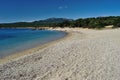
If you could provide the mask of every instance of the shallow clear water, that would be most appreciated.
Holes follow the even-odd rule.
[[[28,49],[35,47],[38,47],[36,46],[41,45],[48,42],[64,37],[66,34],[67,33],[56,31],[42,30],[38,30],[24,29],[0,29],[0,58],[3,58],[4,57],[12,54],[15,53]]]

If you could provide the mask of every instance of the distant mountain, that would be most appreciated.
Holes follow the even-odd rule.
[[[48,23],[46,24],[51,23],[61,23],[65,21],[74,21],[72,19],[60,18],[50,18],[43,20],[35,21],[32,23]]]
[[[74,21],[72,19],[60,18],[47,18],[49,19],[35,21],[33,22],[20,22],[12,23],[0,24],[0,27],[38,27],[39,26],[40,27],[41,26],[43,27],[48,26],[46,27],[51,26],[55,26],[60,23],[62,23],[66,21]]]
[[[37,28],[42,27],[74,27],[89,28],[98,28],[98,29],[106,27],[104,26],[108,26],[112,25],[114,28],[119,27],[120,27],[120,16],[109,16],[107,17],[100,17],[86,18],[80,18],[75,20],[63,18],[49,18],[44,20],[40,20],[32,22],[20,22],[14,23],[0,24],[0,28],[10,28],[14,27],[12,28],[21,27],[33,27]]]

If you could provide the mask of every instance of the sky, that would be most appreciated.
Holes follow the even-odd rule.
[[[0,23],[4,23],[19,22],[23,22],[25,21],[30,22],[32,21],[45,19],[54,17],[59,18],[68,18],[72,19],[85,18],[90,17],[107,16],[120,16],[120,0],[0,0]]]

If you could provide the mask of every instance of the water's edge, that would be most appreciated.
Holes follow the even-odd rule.
[[[16,59],[21,58],[30,54],[32,54],[37,51],[47,47],[48,46],[56,43],[60,41],[70,37],[71,35],[71,33],[64,31],[57,31],[60,32],[64,32],[65,34],[63,37],[55,39],[56,40],[52,40],[48,42],[41,44],[40,44],[37,46],[27,49],[21,51],[16,53],[14,53],[8,56],[1,58],[0,59],[0,64],[3,64]]]
[[[33,48],[37,46],[39,46],[52,41],[59,39],[65,36],[67,34],[64,32],[56,31],[44,30],[40,31],[42,30],[38,30],[41,32],[36,31],[35,32],[35,33],[38,32],[36,33],[38,34],[34,34],[33,31],[31,36],[31,31],[30,33],[28,30],[27,34],[28,34],[30,35],[26,35],[26,32],[22,34],[24,35],[22,36],[21,31],[19,35],[19,31],[18,34],[17,38],[13,39],[15,38],[10,38],[10,39],[8,38],[7,40],[2,40],[0,44],[1,45],[0,48],[0,58],[4,58],[5,57],[14,54],[12,53],[16,53],[26,50]],[[4,39],[4,35],[3,34],[3,39]],[[4,33],[5,35],[6,37],[6,33]],[[17,35],[13,35],[11,36],[15,36]],[[8,32],[7,35],[9,35]],[[38,36],[37,39],[36,36],[37,36]],[[35,36],[35,37],[31,37],[34,36]],[[20,37],[18,36],[20,35]],[[24,36],[25,35],[27,36]]]

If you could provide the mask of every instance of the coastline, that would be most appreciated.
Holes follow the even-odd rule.
[[[50,45],[46,47],[33,52],[33,54],[31,54],[23,56],[20,58],[15,59],[12,61],[2,65],[0,65],[0,78],[3,80],[50,80],[112,80],[119,80],[120,78],[119,73],[120,75],[120,68],[119,70],[120,62],[120,48],[119,50],[120,43],[120,39],[119,35],[120,33],[120,29],[101,30],[83,29],[78,29],[68,28],[70,29],[64,28],[66,29],[61,29],[62,31],[66,31],[71,34],[70,35],[64,39],[56,41],[55,43],[53,40],[53,44]]]
[[[15,53],[0,59],[0,64],[4,64],[8,62],[15,61],[13,60],[18,59],[28,55],[32,54],[37,51],[45,48],[60,41],[68,38],[71,36],[71,33],[66,31],[60,30],[55,30],[58,31],[64,32],[67,34],[65,36],[59,39],[54,40],[46,43],[39,46],[36,46],[36,47],[25,50],[21,51],[17,53]],[[50,30],[52,29],[47,29]]]

